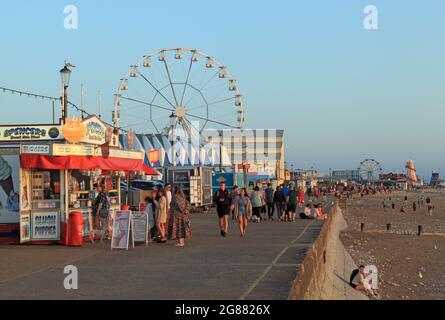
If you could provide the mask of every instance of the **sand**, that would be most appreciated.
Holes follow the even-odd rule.
[[[445,299],[445,192],[430,190],[421,192],[396,192],[391,195],[393,201],[389,201],[390,194],[383,194],[361,197],[356,195],[353,200],[349,200],[343,214],[348,224],[348,228],[341,234],[341,240],[357,265],[375,265],[379,271],[379,288],[378,293],[385,299],[392,300]],[[426,204],[422,206],[413,212],[412,205],[422,194],[425,198],[430,197],[435,208],[432,216],[428,215]],[[389,208],[383,209],[382,202],[386,198],[388,203],[394,202],[397,207],[394,211]],[[399,213],[406,194],[408,198],[408,208],[407,213]],[[418,225],[422,225],[423,231],[432,235],[417,236]],[[360,224],[365,223],[365,232],[361,232]],[[391,224],[391,232],[386,231],[388,223]]]

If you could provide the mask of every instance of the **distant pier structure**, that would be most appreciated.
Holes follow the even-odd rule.
[[[430,182],[430,184],[432,187],[436,187],[440,186],[441,182],[441,181],[440,177],[439,172],[433,171],[432,174]]]

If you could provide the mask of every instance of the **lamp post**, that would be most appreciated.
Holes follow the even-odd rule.
[[[219,148],[219,152],[220,160],[219,158],[220,166],[220,171],[222,174],[223,170],[223,153],[222,155],[223,149],[223,131],[221,130],[219,130],[219,144],[220,142]]]
[[[62,85],[62,115],[60,121],[62,125],[66,122],[67,116],[68,93],[68,89],[71,75],[72,72],[70,68],[74,66],[69,63],[65,62],[65,66],[59,71],[60,73]]]
[[[294,166],[295,165],[291,164],[291,179],[293,182],[295,177],[294,176]]]
[[[170,117],[170,135],[171,151],[172,149],[171,156],[171,166],[175,166],[174,146],[174,130],[177,123],[177,117],[173,112]]]

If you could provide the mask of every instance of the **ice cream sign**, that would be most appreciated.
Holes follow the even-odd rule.
[[[83,124],[87,127],[87,132],[85,138],[81,142],[98,145],[102,145],[105,144],[106,140],[107,127],[106,126],[102,121],[95,116],[93,116],[84,120]]]
[[[39,140],[57,140],[62,139],[61,131],[59,126],[49,125],[44,125],[40,126],[0,126],[0,141],[16,141]]]

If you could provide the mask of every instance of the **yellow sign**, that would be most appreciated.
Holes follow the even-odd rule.
[[[94,146],[82,145],[78,145],[58,144],[54,144],[53,147],[53,156],[96,156],[97,153]]]

